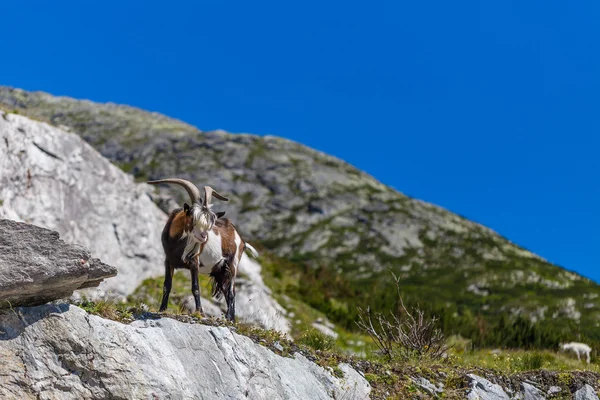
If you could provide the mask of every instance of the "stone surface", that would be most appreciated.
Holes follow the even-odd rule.
[[[411,378],[412,381],[428,394],[431,396],[436,396],[434,395],[439,394],[443,393],[443,385],[441,384],[437,387],[429,380],[425,378],[421,377],[416,377],[418,378]]]
[[[116,277],[101,283],[97,288],[85,290],[74,297],[85,296],[92,299],[108,298],[123,299],[134,290],[145,278],[164,275],[164,258],[160,236],[168,216],[154,204],[149,195],[155,189],[145,184],[136,184],[132,177],[112,164],[78,136],[55,127],[14,114],[5,113],[0,110],[0,217],[34,224],[58,231],[65,242],[76,243],[90,248],[94,256],[115,267],[119,272]],[[290,329],[288,321],[283,317],[282,308],[271,296],[260,275],[260,265],[244,256],[240,271],[250,278],[245,281],[241,280],[237,288],[237,312],[240,320],[287,333]],[[207,311],[219,316],[221,312],[220,308],[207,306]],[[170,207],[177,205],[167,198],[162,200]]]
[[[547,393],[549,396],[560,393],[563,390],[558,386],[550,386],[548,389]]]
[[[526,382],[521,383],[522,398],[525,400],[543,400],[547,397],[543,394],[544,393],[534,386]]]
[[[93,316],[72,305],[61,304],[16,309],[12,312],[6,311],[0,317],[0,382],[0,399],[97,399],[101,398],[122,399],[247,399],[369,399],[370,386],[363,376],[345,363],[338,366],[344,377],[338,378],[298,353],[292,358],[285,358],[243,336],[233,333],[227,328],[182,323],[171,319],[139,320],[127,325]]]
[[[470,400],[500,400],[509,399],[509,397],[500,385],[495,384],[484,378],[473,374],[468,374],[467,377],[469,379],[471,388],[468,394],[467,398]]]
[[[586,384],[574,393],[574,400],[598,400],[598,397],[596,392],[590,385]]]
[[[4,219],[0,219],[0,308],[8,308],[20,305],[32,305],[43,304],[49,301],[68,297],[77,289],[97,286],[103,279],[115,276],[118,272],[115,268],[91,257],[89,250],[81,246],[68,244],[61,240],[58,233],[36,226]]]

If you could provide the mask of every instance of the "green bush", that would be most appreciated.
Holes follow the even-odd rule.
[[[335,339],[330,336],[326,335],[314,328],[311,328],[306,331],[297,339],[297,343],[302,344],[311,348],[315,350],[330,350],[334,347],[335,343]]]

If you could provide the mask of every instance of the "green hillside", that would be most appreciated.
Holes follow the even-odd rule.
[[[96,103],[0,87],[0,108],[68,127],[139,181],[175,176],[189,179],[200,185],[209,184],[232,198],[232,203],[219,206],[227,212],[249,241],[264,250],[265,280],[279,297],[310,306],[347,330],[355,329],[356,307],[369,305],[380,310],[395,309],[397,298],[390,271],[401,277],[401,290],[405,301],[441,314],[446,332],[472,337],[489,337],[503,324],[536,322],[538,331],[552,330],[572,339],[600,341],[599,286],[586,278],[549,263],[487,228],[434,205],[404,195],[340,160],[291,141],[276,137],[226,133],[221,131],[204,132],[174,119],[126,106]],[[171,196],[181,203],[186,198],[179,188],[165,187],[155,197],[158,204],[166,208],[164,198]]]

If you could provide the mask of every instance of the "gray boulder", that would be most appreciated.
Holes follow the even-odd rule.
[[[435,385],[429,380],[423,377],[410,378],[415,384],[425,391],[428,395],[433,396],[443,393],[444,384],[439,384],[439,388]]]
[[[74,290],[98,286],[106,278],[117,276],[117,271],[114,267],[107,265],[96,259],[91,258],[90,251],[81,246],[68,244],[61,240],[58,233],[33,225],[1,219],[0,224],[0,309],[20,305],[36,305],[71,296]]]
[[[292,357],[283,357],[243,336],[233,333],[227,328],[184,323],[168,318],[136,321],[128,325],[90,315],[76,306],[63,304],[24,308],[17,308],[0,315],[0,351],[3,361],[0,365],[0,399],[96,399],[100,398],[125,399],[325,399],[337,398],[368,399],[371,387],[363,376],[345,363],[339,366],[343,376],[339,378],[297,353]]]
[[[574,393],[574,400],[598,400],[598,397],[594,389],[588,384],[586,384]]]
[[[495,384],[484,378],[473,374],[468,374],[467,377],[469,379],[471,388],[468,394],[467,398],[470,400],[509,400],[509,397],[500,385]]]
[[[561,392],[563,390],[558,386],[553,386],[555,385],[548,387],[548,391],[547,393],[549,396],[557,394]]]
[[[542,400],[546,399],[546,397],[543,392],[534,386],[526,382],[521,383],[522,397],[525,400]]]

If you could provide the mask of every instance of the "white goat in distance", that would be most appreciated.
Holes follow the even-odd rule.
[[[565,351],[570,350],[576,353],[578,360],[581,361],[581,355],[586,355],[586,360],[589,365],[590,359],[591,347],[583,343],[573,342],[565,343],[560,344],[560,348]]]

